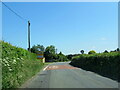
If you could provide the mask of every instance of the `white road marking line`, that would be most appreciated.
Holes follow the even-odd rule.
[[[55,66],[52,66],[52,68],[55,68]]]
[[[47,66],[42,70],[45,71],[48,66]]]
[[[54,68],[52,69],[57,68],[58,68],[58,66],[47,66],[42,70],[44,71],[48,68]]]
[[[53,68],[51,66],[48,68]]]
[[[55,66],[55,68],[58,68],[58,66]]]
[[[52,68],[58,68],[58,66],[52,66]]]

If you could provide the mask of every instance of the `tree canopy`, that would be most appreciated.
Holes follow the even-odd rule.
[[[87,53],[89,54],[93,54],[97,53],[93,50],[92,50]]]
[[[44,52],[45,51],[45,47],[42,45],[38,44],[33,46],[32,45],[31,52],[36,53],[36,54],[40,51]]]
[[[80,54],[84,54],[84,50],[79,51],[82,53]]]

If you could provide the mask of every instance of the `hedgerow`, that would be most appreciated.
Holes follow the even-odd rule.
[[[109,53],[103,53],[89,54],[85,54],[73,57],[71,62],[70,64],[77,67],[81,68],[85,70],[92,71],[99,74],[104,76],[107,77],[108,77],[115,80],[120,81],[120,71],[119,73],[120,67],[120,52],[111,52]]]
[[[17,46],[12,46],[12,45],[6,42],[2,41],[1,40],[0,44],[2,44],[2,57],[0,58],[2,61],[2,87],[3,89],[8,88],[16,88],[20,87],[23,83],[37,73],[42,68],[43,64],[43,63],[36,59],[36,54],[28,52],[28,51],[22,48],[16,47]]]

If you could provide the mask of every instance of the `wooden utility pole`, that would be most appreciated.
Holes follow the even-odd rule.
[[[28,51],[30,51],[30,21],[28,21]]]

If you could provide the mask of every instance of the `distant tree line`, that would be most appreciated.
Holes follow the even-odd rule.
[[[46,48],[42,45],[38,44],[37,45],[33,45],[31,49],[32,54],[33,53],[37,53],[36,54],[40,51],[42,51],[44,55],[46,61],[49,62],[58,62],[59,60],[59,62],[72,60],[72,57],[77,56],[79,56],[81,54],[85,54],[85,51],[84,50],[80,50],[80,54],[73,54],[65,55],[61,52],[57,53],[57,50],[54,45],[47,46]],[[106,50],[102,53],[105,53],[116,52],[120,52],[120,50],[118,47],[117,49],[109,52]],[[92,50],[87,53],[89,54],[94,54],[97,52],[93,50]]]
[[[31,52],[38,54],[37,53],[40,51],[42,51],[44,55],[46,63],[47,62],[55,62],[68,61],[69,60],[66,55],[65,55],[61,52],[57,53],[57,50],[54,45],[47,46],[46,48],[42,45],[38,44],[33,46],[32,45]]]
[[[92,50],[88,52],[88,54],[92,54],[97,53],[93,50]],[[119,52],[120,50],[118,47],[116,50],[110,51],[111,52]],[[84,50],[81,50],[80,53],[83,54],[84,54]],[[106,49],[103,53],[109,53]]]
[[[80,50],[80,54],[71,54],[67,55],[67,58],[71,60],[72,60],[72,57],[77,56],[79,56],[81,54],[86,54],[84,53],[85,51],[84,50]],[[101,53],[105,53],[116,52],[120,52],[120,49],[118,47],[117,49],[109,52],[106,50],[103,52]],[[91,50],[87,53],[90,54],[95,54],[96,52],[97,51]]]

